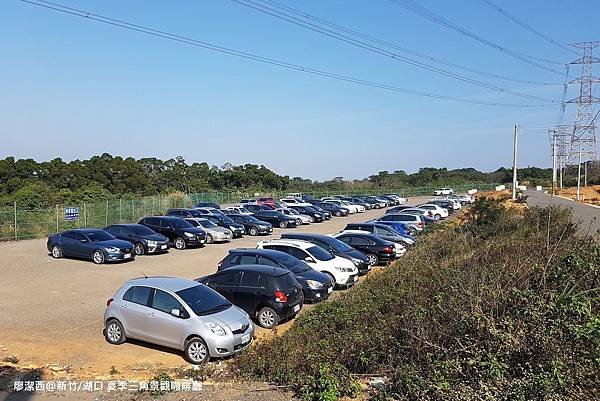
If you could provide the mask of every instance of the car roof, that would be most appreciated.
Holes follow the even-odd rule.
[[[217,273],[218,274],[224,272],[236,272],[251,271],[270,276],[276,277],[291,273],[289,270],[271,266],[254,264],[248,264],[246,265],[238,265],[232,266]]]
[[[300,233],[293,232],[289,233],[284,233],[281,235],[281,239],[287,240],[294,239],[298,239],[302,240],[304,238],[313,238],[322,240],[326,241],[332,239],[332,237],[325,235],[321,234],[305,233]]]
[[[155,218],[167,220],[172,221],[180,221],[181,219],[180,217],[170,216],[146,216],[142,219],[153,218]]]
[[[262,255],[275,257],[290,256],[287,253],[275,250],[269,249],[247,248],[237,248],[233,249],[230,249],[228,254],[245,253],[259,254]]]
[[[186,218],[183,220],[192,220],[200,222],[201,221],[210,221],[209,219],[201,217],[192,217],[190,218]]]
[[[313,243],[306,241],[294,239],[271,239],[273,240],[269,240],[261,241],[261,244],[266,245],[287,245],[297,247],[302,249],[306,249],[315,246]]]
[[[170,291],[175,292],[198,285],[198,283],[194,281],[187,279],[173,277],[161,276],[154,276],[150,277],[141,277],[132,279],[126,282],[126,284],[131,285],[141,285],[153,287],[161,289],[165,289]]]

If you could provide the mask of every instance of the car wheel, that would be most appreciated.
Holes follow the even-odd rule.
[[[435,213],[434,218],[437,220],[441,219],[441,215],[440,214],[436,214]]]
[[[185,349],[185,357],[187,361],[193,364],[199,365],[205,363],[209,358],[209,352],[206,343],[202,339],[198,337],[194,337],[187,342]]]
[[[145,249],[143,245],[144,244],[138,243],[137,242],[134,246],[134,251],[136,255],[142,255],[145,253]]]
[[[55,244],[52,248],[51,253],[52,257],[58,259],[62,258],[63,256],[63,252],[60,246],[56,245]]]
[[[342,216],[342,212],[340,211],[336,211],[335,214],[336,217],[340,217]]]
[[[296,222],[297,226],[301,226],[303,223],[302,224],[302,219],[297,219]]]
[[[272,308],[268,307],[264,307],[257,313],[257,318],[258,322],[261,327],[269,329],[274,328],[278,324],[279,318],[277,314]]]
[[[369,262],[370,265],[375,266],[379,264],[379,259],[377,255],[375,254],[368,254]]]
[[[286,228],[288,224],[287,223],[286,221],[282,221],[279,223],[279,227],[283,229],[284,228]]]
[[[112,344],[117,345],[121,344],[126,341],[126,339],[123,327],[119,321],[115,319],[111,319],[106,323],[105,330],[105,337],[108,342]]]
[[[186,248],[186,245],[185,240],[181,237],[177,237],[174,242],[175,248],[179,250],[182,250]]]
[[[94,263],[99,265],[104,263],[105,258],[103,252],[99,250],[95,250],[93,253],[93,255],[92,259]]]
[[[207,234],[206,237],[206,243],[208,244],[213,243],[214,240],[211,234]]]
[[[332,274],[328,272],[324,272],[324,274],[326,274],[330,279],[332,283],[334,288],[335,288],[336,284],[336,282],[335,278]]]
[[[255,227],[251,227],[249,230],[249,234],[252,236],[254,236],[258,235],[258,229]]]

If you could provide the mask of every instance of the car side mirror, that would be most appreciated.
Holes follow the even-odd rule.
[[[87,239],[81,239],[80,241],[83,243],[87,243],[90,241]]]
[[[312,257],[307,257],[303,260],[305,260],[305,262],[309,263],[313,263],[315,262],[314,259],[310,258]]]
[[[180,318],[182,315],[181,310],[176,308],[175,309],[171,309],[171,311],[170,313],[172,316]]]

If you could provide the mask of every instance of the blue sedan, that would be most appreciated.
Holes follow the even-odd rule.
[[[135,258],[134,245],[130,242],[118,239],[111,234],[103,230],[97,229],[75,229],[56,234],[49,237],[47,243],[47,247],[49,251],[54,258],[70,257],[86,259],[90,259],[96,264],[100,264],[111,262],[132,260]]]

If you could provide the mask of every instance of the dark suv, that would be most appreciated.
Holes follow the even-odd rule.
[[[294,275],[297,281],[301,284],[305,302],[318,302],[328,298],[333,289],[334,285],[329,276],[313,269],[304,262],[286,253],[274,250],[262,249],[231,249],[229,253],[218,265],[219,271],[239,265],[256,264],[277,267],[291,271]]]
[[[296,227],[297,223],[295,218],[290,217],[280,212],[272,210],[270,211],[265,210],[261,211],[257,211],[253,216],[259,220],[264,221],[270,223],[274,226],[277,226],[281,228]]]
[[[136,255],[150,254],[154,254],[168,251],[169,247],[169,242],[168,238],[160,234],[145,226],[138,224],[114,224],[103,229],[116,237],[116,238],[134,243],[134,250]]]
[[[396,253],[394,243],[391,242],[378,237],[372,234],[347,233],[336,235],[336,238],[352,247],[361,251],[369,257],[371,265],[377,265],[383,262],[388,262],[396,259]]]
[[[214,289],[231,302],[245,311],[252,317],[256,319],[259,325],[265,328],[274,328],[280,321],[294,317],[302,308],[304,300],[301,286],[290,271],[270,266],[252,265],[241,265],[226,269],[209,276],[196,280]]]
[[[328,235],[293,232],[291,233],[283,233],[281,236],[282,239],[293,239],[307,241],[327,250],[336,256],[340,256],[350,260],[357,266],[360,275],[364,275],[370,271],[371,267],[369,259],[364,253],[335,238]]]
[[[146,217],[139,221],[139,223],[168,238],[170,242],[174,245],[176,249],[184,249],[190,246],[202,246],[206,240],[206,235],[205,231],[193,226],[188,222],[182,218],[170,216],[154,216],[150,217]]]
[[[272,224],[259,220],[252,216],[244,215],[228,215],[234,222],[240,224],[244,227],[246,234],[254,236],[261,234],[267,234],[272,233],[273,229]]]
[[[314,222],[319,223],[324,221],[326,216],[322,213],[321,213],[311,206],[288,205],[287,206],[287,207],[295,210],[301,214],[309,216],[313,218]]]

